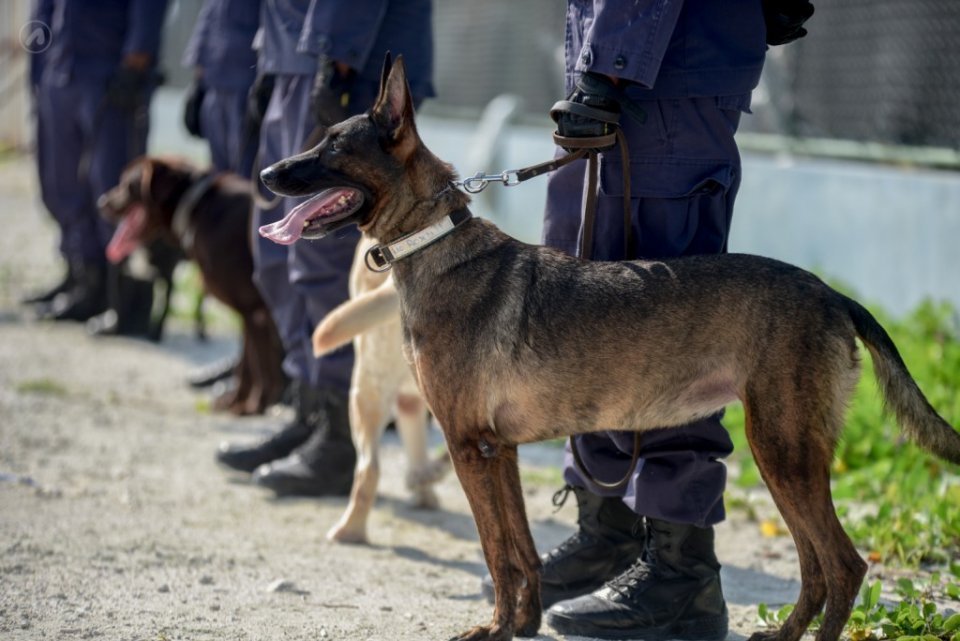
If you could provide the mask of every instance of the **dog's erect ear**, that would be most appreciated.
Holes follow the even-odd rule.
[[[385,53],[381,74],[379,88],[379,95],[383,96],[385,89],[388,77],[392,66],[392,56],[390,50]]]
[[[414,107],[406,76],[404,62],[401,54],[391,66],[388,59],[385,63],[380,93],[374,106],[372,114],[375,122],[390,142],[399,142],[404,135],[414,131]]]

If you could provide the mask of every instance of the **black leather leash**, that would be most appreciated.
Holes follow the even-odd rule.
[[[630,202],[631,189],[629,152],[624,134],[618,124],[618,115],[582,104],[569,101],[558,101],[551,110],[551,115],[557,120],[556,114],[565,111],[609,123],[615,127],[614,133],[593,137],[564,137],[554,132],[554,141],[563,148],[575,148],[588,153],[588,179],[579,252],[581,258],[589,260],[592,254],[593,242],[593,232],[596,214],[599,170],[598,163],[598,149],[605,149],[617,145],[620,149],[623,189],[624,254],[626,259],[633,259],[632,220]],[[640,432],[635,432],[634,445],[630,464],[626,473],[622,478],[612,483],[600,480],[589,471],[579,451],[574,434],[569,437],[571,452],[576,466],[581,474],[588,482],[607,490],[618,490],[626,486],[632,476],[640,458],[641,440]]]
[[[555,159],[515,170],[507,170],[497,174],[485,174],[481,171],[473,176],[453,183],[469,193],[479,193],[492,182],[500,182],[505,186],[515,186],[527,180],[558,169],[577,160],[588,158],[588,181],[583,212],[582,232],[579,245],[579,257],[589,260],[592,254],[594,225],[596,217],[599,170],[598,155],[601,151],[619,145],[622,169],[623,193],[624,256],[628,259],[634,258],[631,208],[630,204],[631,190],[629,152],[625,137],[619,125],[619,114],[614,113],[567,100],[556,102],[550,112],[555,121],[561,113],[566,112],[611,124],[614,131],[605,135],[586,137],[575,137],[563,136],[556,132],[552,136],[557,145],[571,151],[565,155]],[[575,435],[569,438],[574,463],[583,477],[590,483],[607,490],[618,490],[627,485],[640,459],[641,440],[640,433],[636,432],[630,465],[625,475],[616,482],[610,483],[596,478],[587,468],[577,447]]]

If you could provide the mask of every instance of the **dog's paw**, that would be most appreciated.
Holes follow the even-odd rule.
[[[435,484],[441,480],[451,468],[449,454],[445,451],[442,455],[420,467],[408,471],[405,479],[406,485],[410,490],[418,491],[419,488]]]
[[[534,610],[526,609],[518,609],[517,615],[516,632],[516,636],[526,638],[532,638],[537,636],[541,626],[542,612],[539,607]]]
[[[338,523],[328,531],[326,537],[328,541],[347,544],[367,544],[368,540],[365,527],[357,527]]]
[[[512,631],[495,624],[484,626],[477,626],[458,636],[452,637],[450,641],[509,641],[513,636]]]
[[[413,505],[416,509],[435,510],[439,507],[439,500],[432,487],[423,487],[415,488],[413,495]]]

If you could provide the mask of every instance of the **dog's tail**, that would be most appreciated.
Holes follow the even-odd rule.
[[[355,337],[396,316],[399,310],[399,298],[391,277],[378,287],[345,302],[330,312],[316,328],[312,336],[312,343],[315,356],[321,356],[347,343]]]
[[[905,434],[924,449],[947,461],[960,465],[960,435],[932,407],[910,374],[895,345],[885,330],[864,307],[852,299],[846,298],[849,313],[858,335],[871,353],[874,368],[885,402],[885,406],[895,414]]]

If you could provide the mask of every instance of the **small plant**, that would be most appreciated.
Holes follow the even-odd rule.
[[[68,392],[67,388],[57,381],[47,378],[33,379],[21,381],[16,387],[17,391],[21,393],[36,394],[60,397],[67,396]]]
[[[933,600],[938,595],[960,600],[960,584],[952,580],[942,581],[939,573],[934,573],[928,582],[920,583],[904,578],[897,580],[895,591],[902,601],[890,606],[880,603],[882,587],[881,582],[865,583],[861,591],[860,603],[854,609],[844,629],[845,637],[851,641],[960,641],[960,614],[941,611]],[[780,628],[793,610],[794,605],[786,605],[775,611],[762,602],[758,607],[758,618],[761,624],[773,628]],[[960,566],[952,565],[951,572],[960,575]],[[814,623],[812,628],[818,627],[822,620],[822,614]]]

